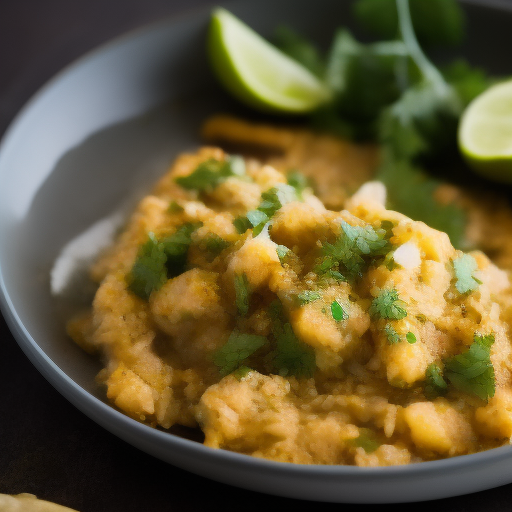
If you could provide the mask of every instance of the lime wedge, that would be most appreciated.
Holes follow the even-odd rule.
[[[304,113],[311,111],[330,99],[330,89],[307,69],[280,51],[225,9],[218,8],[213,11],[208,36],[208,51],[213,70],[224,87],[241,101],[250,106],[267,112]]]
[[[472,101],[463,114],[459,127],[458,139],[460,151],[469,165],[477,172],[487,178],[503,182],[512,182],[512,80],[492,86]]]

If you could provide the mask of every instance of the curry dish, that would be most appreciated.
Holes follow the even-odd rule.
[[[471,192],[443,184],[436,192],[440,201],[456,202],[468,212],[466,239],[492,256],[493,262],[480,250],[463,252],[454,248],[447,235],[385,207],[386,188],[372,178],[380,156],[375,146],[356,146],[329,136],[247,123],[234,119],[216,116],[203,126],[205,140],[259,151],[259,158],[231,156],[215,145],[201,148],[196,154],[182,154],[150,194],[141,201],[113,246],[99,258],[90,271],[98,286],[91,310],[70,320],[67,330],[75,342],[90,353],[99,353],[105,365],[97,378],[106,388],[107,397],[117,408],[135,419],[166,430],[175,425],[201,428],[205,445],[274,460],[304,464],[398,465],[471,453],[509,443],[512,433],[511,341],[512,297],[508,269],[512,268],[512,216],[506,203],[475,200]]]

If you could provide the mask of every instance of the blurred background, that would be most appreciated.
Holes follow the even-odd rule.
[[[77,410],[56,392],[35,369],[17,346],[4,321],[0,316],[0,493],[14,494],[28,492],[83,512],[178,511],[192,511],[214,506],[250,511],[268,507],[272,509],[301,506],[298,502],[237,489],[210,481],[175,468],[137,450],[102,429]],[[0,136],[30,97],[55,74],[86,52],[128,31],[163,18],[214,5],[213,0],[0,0]],[[414,504],[415,509],[435,508],[453,512],[509,511],[512,500],[512,484],[498,489],[432,503]],[[377,506],[342,505],[345,510],[377,510]],[[409,510],[410,504],[393,506],[397,512]],[[323,504],[323,508],[339,510],[340,504]]]

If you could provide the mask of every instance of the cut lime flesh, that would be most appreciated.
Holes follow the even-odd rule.
[[[458,137],[459,147],[463,156],[471,167],[484,176],[501,181],[512,182],[512,81],[508,81],[493,86],[479,96],[468,106],[461,119]]]
[[[208,50],[213,69],[221,82],[233,95],[243,102],[260,110],[289,113],[305,113],[313,110],[330,98],[329,89],[315,76],[308,70],[273,46],[228,11],[218,8],[213,12],[208,37]]]

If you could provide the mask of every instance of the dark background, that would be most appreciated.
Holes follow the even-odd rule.
[[[248,511],[269,507],[273,510],[301,506],[297,501],[245,491],[198,477],[160,461],[132,447],[101,428],[77,410],[55,391],[36,370],[17,346],[4,321],[0,316],[0,493],[14,494],[24,492],[86,512],[175,511],[194,511],[213,506]],[[26,101],[54,74],[87,51],[135,27],[202,6],[215,4],[212,0],[0,0],[0,137]],[[435,507],[439,511],[463,512],[508,511],[512,510],[512,484],[497,489],[431,503],[392,505],[397,512]],[[322,504],[324,510],[377,510],[377,506]]]

